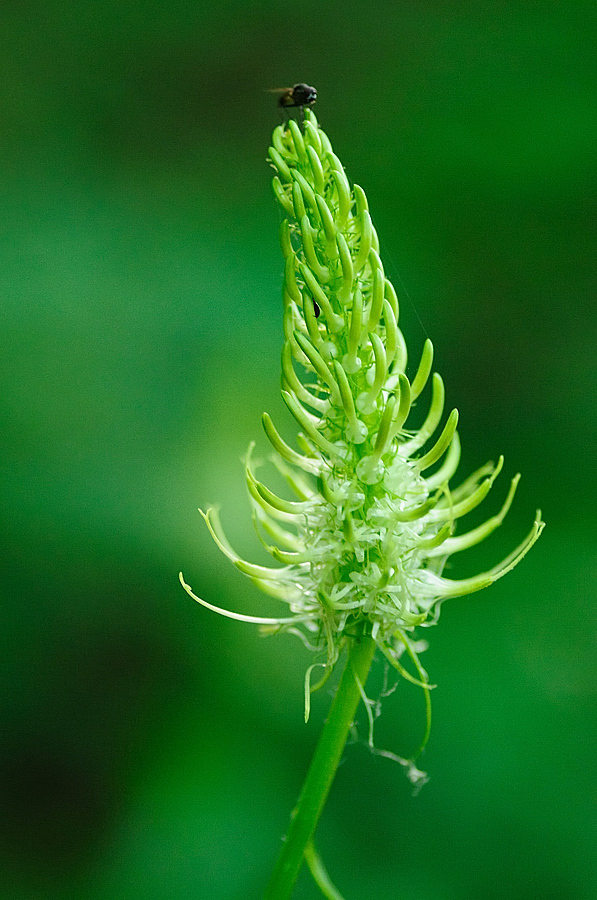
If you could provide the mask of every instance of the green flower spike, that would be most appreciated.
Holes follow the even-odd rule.
[[[274,451],[273,461],[295,498],[279,497],[257,479],[248,451],[246,477],[257,533],[278,566],[255,565],[240,558],[226,540],[215,509],[202,514],[218,547],[258,587],[286,604],[289,612],[280,618],[258,618],[220,609],[195,596],[181,577],[186,592],[205,606],[234,619],[259,623],[266,632],[288,631],[300,635],[308,646],[324,653],[325,677],[329,675],[345,646],[377,646],[399,674],[424,687],[429,720],[429,681],[417,655],[426,645],[413,639],[413,628],[435,624],[443,601],[485,588],[511,570],[535,543],[544,526],[539,513],[528,535],[512,553],[488,571],[457,581],[442,576],[447,558],[482,541],[501,524],[513,500],[519,477],[513,479],[501,510],[473,529],[459,534],[458,521],[483,501],[502,468],[503,460],[485,465],[454,488],[448,486],[459,465],[458,411],[452,410],[442,426],[445,387],[439,374],[432,373],[433,347],[427,340],[413,379],[407,378],[407,347],[398,325],[399,307],[395,290],[385,274],[364,190],[348,182],[344,169],[311,110],[305,110],[304,132],[293,120],[275,129],[268,156],[275,171],[273,190],[284,215],[279,234],[284,257],[282,397],[299,427],[296,451],[285,442],[266,413],[262,423]],[[431,379],[430,409],[418,430],[407,427],[411,408]],[[351,677],[372,721],[371,703],[364,694],[367,665],[360,680],[352,658]],[[318,881],[314,849],[300,849]],[[423,776],[410,761],[403,760],[414,782]],[[306,677],[306,716],[309,708],[311,666]],[[410,658],[416,675],[404,668],[402,657]],[[269,897],[287,896],[278,885]]]

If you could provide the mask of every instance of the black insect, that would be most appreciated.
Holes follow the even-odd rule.
[[[275,89],[274,93],[279,93],[278,105],[281,107],[298,107],[311,106],[316,102],[317,96],[317,92],[315,88],[304,83],[299,83],[290,88]]]
[[[304,83],[298,83],[291,87],[274,89],[270,89],[271,93],[279,94],[278,105],[283,111],[292,108],[297,108],[299,112],[299,118],[302,125],[304,118],[304,107],[312,108],[317,99],[317,92],[315,88]]]

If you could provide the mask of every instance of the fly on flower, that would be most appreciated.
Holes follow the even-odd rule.
[[[317,100],[317,92],[315,88],[304,83],[298,83],[291,87],[283,88],[269,89],[270,93],[278,94],[278,105],[281,109],[286,110],[290,108],[298,108],[299,112],[299,119],[302,127],[304,120],[304,111],[305,107],[310,109]]]

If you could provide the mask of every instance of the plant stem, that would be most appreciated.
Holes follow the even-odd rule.
[[[324,864],[315,847],[311,840],[305,849],[304,859],[308,866],[315,882],[324,896],[328,900],[345,900],[335,887],[330,879]]]
[[[361,696],[361,690],[365,685],[376,647],[375,641],[368,635],[364,635],[351,640],[346,665],[319,740],[296,807],[292,814],[287,836],[264,895],[264,900],[288,900],[291,896],[304,856],[306,846],[313,835],[333,781]]]

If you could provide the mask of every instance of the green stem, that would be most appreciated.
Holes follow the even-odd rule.
[[[292,814],[287,836],[264,895],[264,900],[288,900],[291,896],[304,856],[306,848],[313,835],[331,787],[361,696],[361,686],[365,685],[375,650],[375,641],[367,634],[351,640],[347,662],[302,789],[297,806]]]
[[[316,883],[326,900],[345,900],[335,887],[331,881],[324,864],[315,847],[313,841],[309,841],[305,850],[304,858]]]

